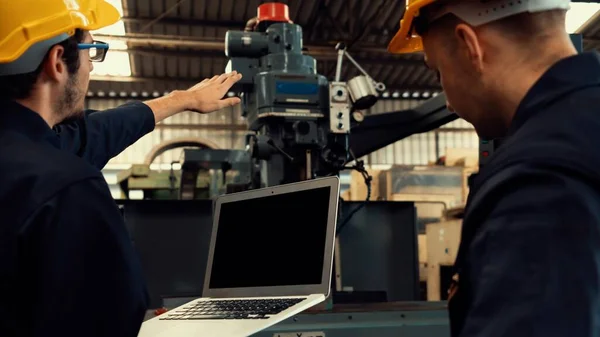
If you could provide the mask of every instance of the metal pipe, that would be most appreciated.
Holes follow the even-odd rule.
[[[212,50],[225,50],[225,42],[220,40],[200,39],[193,37],[186,37],[170,35],[137,34],[132,33],[122,35],[95,34],[94,37],[100,40],[108,40],[129,43],[150,45],[158,47],[182,47],[203,49]]]
[[[341,78],[342,67],[345,51],[344,49],[340,49],[339,51],[338,49],[338,56],[337,61],[335,78],[335,82],[340,82]]]
[[[225,58],[225,53],[221,50],[203,50],[199,51],[195,50],[160,50],[154,49],[144,46],[135,46],[125,50],[114,50],[109,53],[115,53],[122,52],[136,55],[149,56],[176,57],[191,57],[195,58],[204,57],[220,57]],[[358,63],[366,66],[369,65],[394,66],[425,67],[423,61],[406,59],[399,56],[395,56],[387,59],[371,58],[357,58],[355,59]],[[333,52],[329,55],[312,55],[319,61],[330,61],[337,60],[338,55]]]
[[[312,172],[312,152],[311,150],[307,150],[306,153],[306,180],[311,180],[312,178],[313,173]]]
[[[346,52],[345,55],[353,64],[362,74],[368,78],[372,78],[360,65],[350,54]]]
[[[335,242],[334,254],[335,274],[335,278],[336,290],[339,292],[343,291],[342,275],[341,260],[341,247],[340,242],[338,237],[336,237]]]
[[[223,51],[225,50],[225,41],[221,39],[213,39],[201,38],[190,36],[162,35],[146,34],[128,33],[124,35],[95,34],[94,37],[100,40],[109,40],[135,44],[147,45],[151,45],[159,47],[181,47]],[[305,46],[308,50],[308,54],[313,55],[334,55],[337,59],[336,43],[326,43],[316,45],[309,45]],[[384,48],[373,46],[362,46],[353,50],[356,52],[362,52],[388,54],[388,51]]]
[[[155,24],[165,17],[180,6],[183,2],[188,0],[179,0],[177,3],[167,10],[154,19],[149,22],[143,26],[140,30],[141,33],[145,32]]]

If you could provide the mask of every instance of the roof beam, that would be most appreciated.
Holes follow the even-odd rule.
[[[247,22],[231,20],[216,20],[194,19],[187,19],[166,17],[155,23],[159,24],[175,26],[184,26],[192,28],[220,28],[230,30],[244,30]],[[155,18],[147,17],[129,17],[127,16],[122,18],[122,21],[127,24],[137,24],[143,27],[155,21]],[[319,25],[316,27],[312,26],[305,29],[305,38],[311,36],[312,31],[327,28],[336,28],[334,27],[324,27],[324,25]],[[349,35],[343,31],[336,29],[336,32],[341,35],[342,39],[346,39]],[[374,31],[371,35],[380,37],[383,33],[383,31]],[[335,22],[333,17],[332,19],[331,26]]]
[[[158,21],[159,24],[183,26],[192,26],[206,28],[223,28],[239,30],[243,30],[246,24],[246,22],[230,20],[212,20],[190,19],[174,18],[166,17]],[[138,24],[144,26],[155,20],[155,18],[147,17],[130,17],[126,16],[122,18],[123,23]]]
[[[205,130],[228,131],[248,131],[248,126],[244,124],[212,124],[208,123],[204,124],[174,124],[158,123],[155,128],[158,129],[184,130]]]
[[[95,34],[95,38],[99,39],[124,42],[134,45],[174,48],[176,47],[225,52],[225,43],[224,39],[216,39],[200,38],[189,36],[161,35],[147,34],[128,33],[124,35],[117,35]],[[308,49],[307,53],[316,57],[321,56],[337,55],[335,48],[336,42],[324,42],[319,44],[304,45]],[[389,54],[387,49],[377,46],[372,45],[370,46],[361,46],[353,49],[352,53],[359,53],[364,52],[382,54]]]
[[[103,87],[109,87],[114,83],[129,83],[134,84],[138,83],[143,85],[149,91],[153,91],[152,87],[154,86],[158,87],[159,85],[170,88],[170,90],[179,89],[184,89],[194,85],[198,82],[187,78],[152,77],[145,77],[133,76],[129,77],[119,76],[99,76],[95,75],[91,77],[92,84],[89,90],[99,90]],[[405,87],[397,85],[389,85],[387,91],[391,92],[400,91],[398,92],[413,91],[428,91],[430,92],[441,91],[440,86],[409,86]]]
[[[172,57],[178,57],[199,58],[206,57],[227,59],[223,51],[205,50],[189,51],[191,50],[163,49],[156,49],[145,47],[133,47],[125,51],[133,55],[148,56],[160,56],[169,58]],[[426,67],[422,59],[407,59],[402,56],[392,55],[386,55],[386,59],[376,59],[357,56],[353,58],[361,65],[381,65],[385,66],[389,65],[402,66],[409,66],[413,67],[417,66]],[[328,55],[326,54],[315,56],[316,61],[337,61],[337,55],[335,51]]]
[[[112,76],[92,75],[90,80],[97,82],[109,82],[132,83],[153,83],[158,82],[181,83],[179,84],[186,83],[192,85],[198,83],[188,78],[159,77],[150,77],[128,76]]]

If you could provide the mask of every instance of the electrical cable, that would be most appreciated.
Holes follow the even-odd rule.
[[[275,149],[281,154],[286,157],[286,158],[292,162],[294,162],[294,158],[278,146],[275,143],[272,139],[269,139],[266,143]]]
[[[349,169],[354,170],[360,172],[364,179],[365,184],[367,188],[367,195],[366,200],[349,213],[341,223],[338,227],[336,231],[336,236],[339,236],[342,231],[347,225],[355,214],[359,211],[366,206],[366,204],[370,201],[372,189],[371,183],[373,178],[369,174],[364,165],[364,161],[357,160],[354,155],[350,149],[350,153],[354,159],[357,165],[350,167],[345,167],[345,169]]]

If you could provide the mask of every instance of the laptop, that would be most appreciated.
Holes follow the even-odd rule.
[[[339,189],[340,183],[338,177],[329,177],[221,196],[215,201],[213,227],[203,293],[203,297],[178,307],[143,323],[138,337],[205,337],[239,337],[251,335],[301,312],[325,300],[330,293],[336,224],[338,215]]]

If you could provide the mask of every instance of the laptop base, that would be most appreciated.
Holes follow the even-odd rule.
[[[325,295],[310,295],[300,302],[277,314],[258,319],[253,318],[247,319],[187,319],[178,315],[173,320],[168,317],[178,312],[184,311],[199,304],[201,302],[212,301],[217,301],[220,299],[209,299],[203,298],[190,302],[151,319],[143,323],[139,333],[137,337],[170,337],[174,336],[197,337],[211,336],[212,337],[234,337],[249,336],[276,324],[291,316],[299,313],[325,300]],[[295,297],[278,297],[266,299],[289,299]],[[235,300],[227,298],[228,301]],[[164,323],[169,321],[169,325]]]

